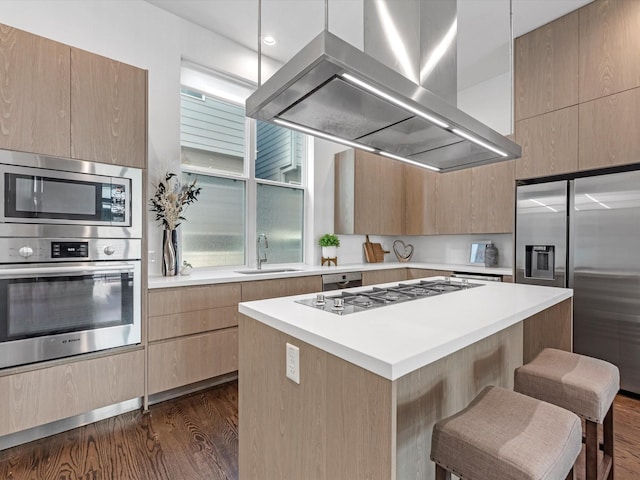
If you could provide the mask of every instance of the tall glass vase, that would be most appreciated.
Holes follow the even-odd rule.
[[[163,232],[163,245],[162,252],[163,254],[162,271],[163,276],[175,276],[178,272],[178,255],[177,234],[177,230],[165,230]]]

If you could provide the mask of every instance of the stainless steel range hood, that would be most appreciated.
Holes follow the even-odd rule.
[[[264,121],[278,123],[321,137],[337,137],[354,147],[409,161],[443,172],[481,165],[521,157],[520,146],[448,103],[443,99],[334,35],[325,30],[307,45],[247,99],[246,112],[248,116]]]

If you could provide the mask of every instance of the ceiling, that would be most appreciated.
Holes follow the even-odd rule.
[[[508,70],[509,0],[458,0],[458,88],[462,89]],[[262,54],[281,63],[285,62],[324,29],[325,9],[325,0],[262,0],[262,13],[261,18],[262,34],[271,34],[278,40],[275,46],[262,46]],[[250,49],[257,50],[258,12],[258,0],[146,0],[150,3],[182,18],[226,37]],[[592,0],[513,0],[513,21],[515,38],[586,4]],[[362,49],[363,39],[363,0],[328,0],[329,30],[357,47]]]

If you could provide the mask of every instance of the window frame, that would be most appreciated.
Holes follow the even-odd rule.
[[[244,255],[245,261],[244,265],[232,265],[199,267],[203,269],[226,270],[240,268],[251,268],[256,264],[258,235],[257,228],[257,192],[258,184],[263,184],[302,190],[303,208],[301,261],[276,265],[299,265],[305,263],[308,255],[306,241],[308,237],[311,225],[307,218],[309,211],[309,198],[308,179],[311,138],[307,135],[303,135],[303,141],[300,184],[296,184],[255,178],[257,154],[257,120],[245,116],[245,154],[243,160],[243,173],[238,173],[186,164],[180,163],[180,174],[188,173],[228,179],[241,180],[245,182],[245,206],[246,210]],[[180,88],[180,95],[187,95],[182,89],[198,92],[212,99],[243,106],[230,99],[211,94],[181,83]],[[182,141],[179,148],[182,152]],[[182,259],[182,250],[180,254]]]

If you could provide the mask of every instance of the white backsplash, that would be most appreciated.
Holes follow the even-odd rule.
[[[372,235],[369,236],[370,242],[381,243],[383,248],[391,252],[385,256],[385,262],[397,262],[397,258],[393,252],[393,242],[399,239],[414,246],[414,254],[411,262],[458,264],[463,265],[468,263],[471,243],[486,240],[490,241],[498,248],[499,254],[498,267],[512,267],[513,261],[513,240],[511,234],[491,234],[487,235],[450,235],[428,236],[400,236],[396,237]],[[338,252],[338,260],[340,265],[359,263],[365,263],[363,248],[366,236],[360,235],[339,235],[341,242]]]

